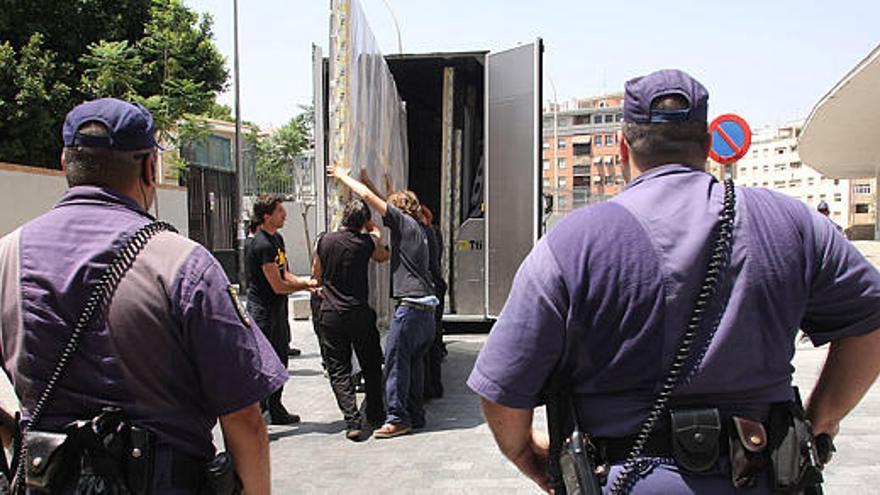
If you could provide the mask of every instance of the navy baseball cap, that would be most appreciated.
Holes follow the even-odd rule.
[[[707,122],[708,104],[708,92],[703,85],[683,71],[677,70],[662,70],[644,76],[635,78],[626,82],[625,86],[624,109],[623,118],[625,122],[636,123]],[[677,110],[652,110],[651,106],[656,98],[670,95],[681,95],[688,103],[688,108]]]
[[[154,121],[149,111],[140,104],[112,98],[103,98],[81,104],[72,109],[66,116],[62,131],[64,147],[73,147],[77,146],[107,148],[125,151],[129,151],[150,149],[156,146]],[[83,125],[92,122],[103,123],[109,130],[109,136],[97,136],[82,134],[78,132]]]

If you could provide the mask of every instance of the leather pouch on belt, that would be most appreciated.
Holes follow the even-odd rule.
[[[719,440],[721,428],[720,417],[718,409],[695,409],[691,410],[675,410],[671,412],[671,434],[673,450],[673,455],[679,467],[691,472],[700,473],[708,470],[715,466],[719,456]]]
[[[33,430],[24,432],[24,442],[26,447],[25,470],[25,482],[32,493],[54,493],[68,481],[74,468],[69,458],[70,446],[67,442],[68,434]]]
[[[769,466],[769,461],[766,452],[768,441],[765,427],[761,422],[740,417],[732,416],[732,426],[729,437],[729,452],[731,467],[732,484],[737,488],[753,486],[758,474]]]

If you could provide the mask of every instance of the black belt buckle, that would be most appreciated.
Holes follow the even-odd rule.
[[[675,410],[671,411],[671,431],[673,456],[680,467],[690,472],[699,473],[707,471],[714,467],[719,457],[719,442],[721,431],[721,423],[719,411],[715,408],[705,409]]]

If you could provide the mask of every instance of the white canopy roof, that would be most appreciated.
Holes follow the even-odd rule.
[[[799,153],[803,162],[828,176],[838,178],[853,178],[874,177],[880,175],[880,45],[845,76],[832,90],[817,103],[807,120],[799,141]]]

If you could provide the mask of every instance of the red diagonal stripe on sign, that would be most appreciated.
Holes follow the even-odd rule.
[[[734,151],[734,155],[738,154],[741,150],[739,146],[726,134],[720,125],[714,130],[726,141],[726,142]]]

